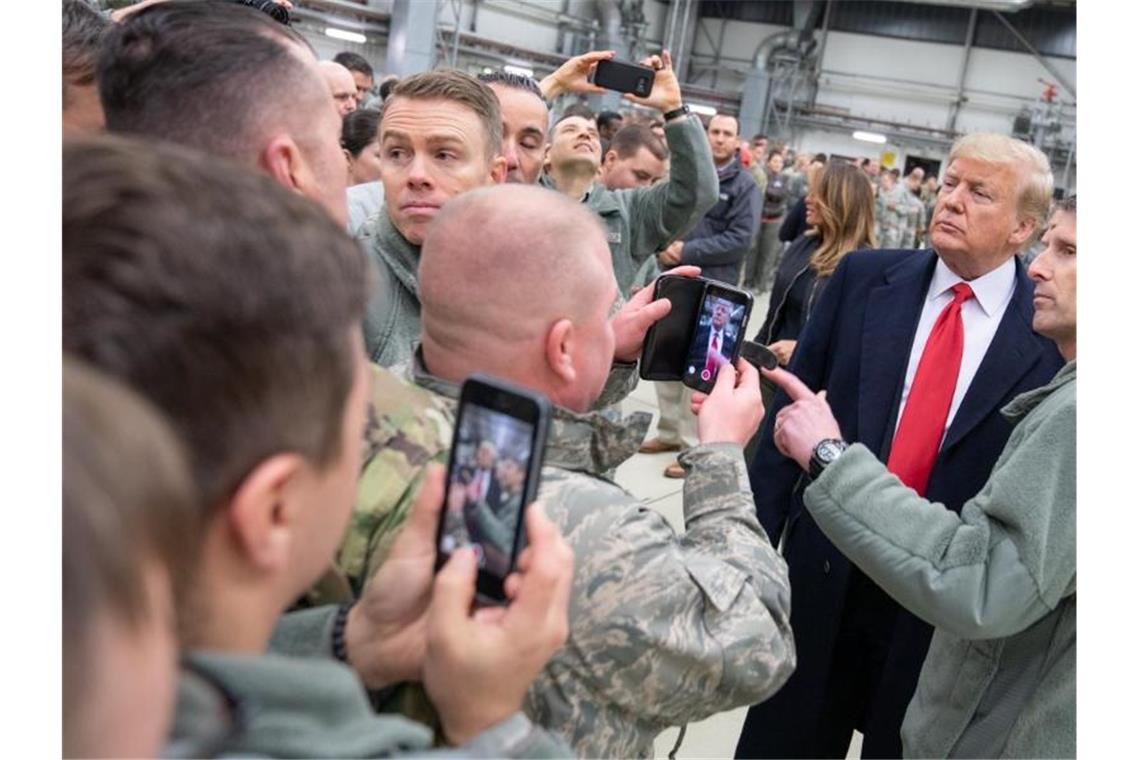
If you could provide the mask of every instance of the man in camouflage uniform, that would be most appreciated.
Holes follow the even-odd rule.
[[[454,403],[460,381],[475,370],[505,378],[547,394],[556,408],[548,441],[538,498],[575,551],[575,581],[571,594],[570,639],[528,691],[525,711],[535,722],[563,736],[581,757],[649,757],[660,731],[768,697],[781,686],[795,666],[785,565],[756,521],[742,449],[762,418],[758,377],[750,366],[722,369],[716,388],[703,402],[697,422],[702,443],[680,457],[689,473],[684,486],[685,534],[678,537],[665,519],[601,474],[634,454],[650,421],[644,412],[623,425],[588,411],[604,383],[613,357],[636,349],[637,341],[615,339],[605,315],[617,296],[608,249],[601,226],[583,206],[535,188],[506,186],[477,190],[449,203],[427,235],[420,269],[424,332],[410,370],[416,382]],[[486,233],[473,241],[467,232],[477,221]],[[518,263],[508,270],[494,264],[505,257]],[[496,293],[495,299],[475,298],[478,293]]]
[[[900,247],[904,222],[904,208],[905,200],[897,183],[898,177],[897,170],[882,171],[879,180],[879,192],[876,199],[877,240],[881,249],[896,249]]]
[[[903,216],[904,222],[900,238],[900,248],[916,248],[924,212],[924,208],[918,194],[925,171],[920,167],[915,167],[907,176],[903,184]]]
[[[920,197],[924,208],[921,228],[918,243],[919,247],[926,247],[928,243],[929,228],[937,202],[939,185],[937,176],[933,175],[926,178],[923,184]]]

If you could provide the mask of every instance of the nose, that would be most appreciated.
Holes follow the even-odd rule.
[[[417,151],[409,162],[408,167],[407,182],[409,186],[422,189],[430,187],[432,183],[432,179],[427,166],[428,163],[426,154]]]
[[[965,183],[959,183],[942,194],[939,199],[943,205],[958,213],[962,213],[965,194],[969,192]]]
[[[1036,256],[1030,264],[1027,270],[1029,277],[1036,282],[1042,282],[1048,280],[1050,276],[1050,272],[1048,264],[1049,252],[1047,249]]]
[[[507,168],[508,172],[518,169],[520,165],[517,148],[514,140],[505,137],[501,145],[501,151],[507,162]]]

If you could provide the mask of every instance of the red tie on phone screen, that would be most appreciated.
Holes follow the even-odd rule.
[[[713,355],[719,352],[720,348],[720,335],[719,331],[714,331],[709,351],[708,351],[705,370],[709,372],[711,377],[715,377],[717,373],[717,365]]]
[[[953,286],[954,297],[937,318],[923,351],[891,450],[886,467],[920,495],[924,495],[942,440],[960,368],[964,347],[964,330],[961,314],[961,304],[975,296],[968,283],[959,283]]]

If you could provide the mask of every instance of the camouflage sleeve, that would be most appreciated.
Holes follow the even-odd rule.
[[[601,394],[595,403],[593,409],[600,410],[617,404],[631,394],[638,384],[638,362],[627,363],[614,361]]]
[[[546,479],[540,498],[553,515],[564,513],[563,527],[575,554],[575,582],[572,596],[570,641],[529,694],[526,711],[542,724],[566,734],[572,746],[637,752],[636,745],[626,745],[599,713],[624,713],[629,721],[658,731],[761,700],[778,690],[795,667],[794,646],[789,620],[790,596],[785,564],[772,548],[756,518],[740,445],[703,445],[683,455],[682,462],[691,469],[684,488],[688,532],[679,538],[664,518],[612,484],[573,473]]]
[[[449,411],[430,394],[400,379],[396,374],[374,366],[371,393],[365,432],[363,459],[357,499],[349,525],[337,556],[337,565],[348,577],[355,593],[359,594],[365,583],[386,556],[420,489],[427,464],[432,461],[445,461],[450,439]]]

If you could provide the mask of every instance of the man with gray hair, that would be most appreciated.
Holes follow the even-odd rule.
[[[606,317],[619,296],[603,226],[587,207],[555,192],[521,185],[507,185],[468,193],[446,206],[426,237],[420,270],[424,335],[411,367],[416,382],[454,403],[460,382],[473,371],[495,375],[546,394],[556,407],[538,496],[576,554],[569,641],[530,688],[524,709],[536,722],[563,736],[581,757],[649,757],[660,731],[767,697],[780,687],[794,666],[785,566],[758,524],[746,480],[742,444],[750,439],[763,414],[756,369],[745,363],[724,366],[697,420],[699,444],[680,457],[689,474],[684,487],[685,533],[678,537],[665,519],[602,474],[634,455],[648,420],[633,426],[613,423],[599,413],[591,413],[615,357],[629,351]]]
[[[1028,244],[1049,211],[1053,180],[1047,159],[1034,147],[1002,135],[981,133],[964,136],[953,145],[931,227],[932,250],[857,251],[845,256],[817,303],[789,368],[812,392],[825,392],[844,441],[861,443],[909,488],[955,512],[982,489],[1010,434],[1010,425],[999,411],[1017,395],[1049,383],[1063,363],[1054,343],[1033,332],[1033,284],[1015,255]],[[933,628],[900,606],[829,541],[803,504],[807,481],[798,465],[784,457],[774,443],[774,425],[764,425],[751,470],[758,514],[769,536],[782,537],[796,604],[792,619],[801,666],[778,695],[750,711],[736,751],[740,757],[844,757],[854,730],[862,731],[864,756],[897,757],[901,755],[900,728],[930,642]],[[820,464],[837,455],[831,441],[816,450]],[[772,403],[774,414],[790,402],[782,390]]]

